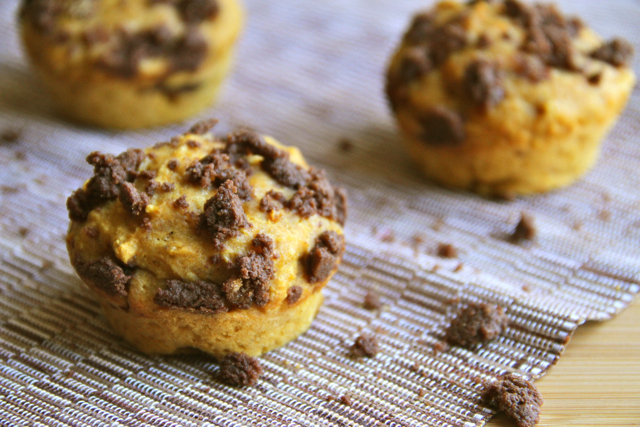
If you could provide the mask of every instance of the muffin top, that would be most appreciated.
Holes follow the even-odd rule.
[[[317,291],[336,268],[344,248],[342,229],[346,214],[346,198],[344,190],[332,186],[322,170],[308,167],[297,148],[285,148],[272,139],[249,132],[234,133],[218,140],[207,133],[213,122],[199,124],[183,135],[145,150],[131,149],[117,156],[93,152],[86,159],[94,168],[94,175],[68,199],[67,205],[71,222],[67,242],[72,262],[78,273],[91,287],[116,305],[125,306],[135,300],[153,299],[159,306],[213,312],[294,303],[306,293]]]
[[[107,76],[128,79],[138,78],[155,79],[179,72],[193,72],[216,57],[234,41],[240,27],[241,11],[234,0],[24,0],[20,13],[20,18],[28,37],[37,37],[39,43],[48,46],[42,60],[48,60],[48,66],[61,73],[68,72],[78,73],[85,78],[97,69]],[[87,69],[83,75],[80,71],[83,67]]]
[[[510,111],[519,111],[522,126],[531,123],[547,110],[564,108],[569,113],[584,110],[579,101],[584,97],[592,97],[594,104],[607,104],[603,98],[608,91],[619,91],[633,81],[633,73],[628,66],[634,50],[629,43],[618,38],[605,43],[577,17],[564,17],[553,4],[527,4],[517,0],[471,1],[464,4],[454,1],[444,0],[430,10],[416,15],[389,67],[386,90],[392,109],[404,117],[407,127],[414,129],[418,139],[430,145],[458,145],[465,139],[466,125],[477,119],[482,120],[490,116],[503,121]]]

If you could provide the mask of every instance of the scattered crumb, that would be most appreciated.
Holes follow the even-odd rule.
[[[382,242],[389,243],[393,242],[395,241],[395,237],[394,232],[390,229],[385,229],[380,232],[379,238]]]
[[[15,159],[19,161],[25,160],[27,156],[26,155],[24,152],[20,151],[16,151],[15,154]]]
[[[531,287],[529,285],[525,284],[522,286],[522,290],[525,292],[531,292]]]
[[[449,344],[468,347],[491,340],[500,335],[507,328],[508,320],[501,306],[482,303],[472,303],[460,310],[449,326],[446,331],[446,338]]]
[[[452,245],[447,243],[440,243],[437,249],[437,254],[439,257],[448,258],[455,258],[458,256],[458,252],[456,248]]]
[[[372,291],[370,291],[365,295],[364,299],[363,306],[366,309],[371,310],[375,310],[379,309],[382,305],[379,294],[376,293]]]
[[[356,339],[354,343],[350,349],[350,353],[352,357],[356,358],[369,357],[374,357],[379,351],[379,345],[377,339],[373,336],[365,335],[361,335]]]
[[[612,216],[611,212],[607,209],[602,209],[598,214],[598,219],[602,220],[607,222],[611,220],[611,216]]]
[[[440,353],[448,350],[449,347],[447,343],[443,341],[437,341],[433,346],[433,351],[436,353]]]
[[[13,129],[4,129],[0,134],[0,139],[2,142],[11,143],[16,142],[20,137],[20,132],[17,131]]]
[[[42,264],[40,268],[41,271],[46,270],[52,267],[54,264],[52,261],[48,260],[43,260]]]
[[[439,231],[443,227],[445,223],[443,219],[442,218],[438,218],[431,226],[431,228],[435,231]]]
[[[496,194],[493,196],[497,199],[503,201],[511,202],[516,200],[517,196],[515,192],[511,191],[505,191]]]
[[[511,235],[511,242],[518,242],[522,240],[533,240],[537,233],[534,218],[523,212],[519,221]]]
[[[21,237],[25,237],[29,234],[30,230],[29,228],[25,227],[19,227],[18,230],[18,232]]]
[[[418,397],[424,397],[426,394],[426,390],[422,389],[419,389],[417,392]]]
[[[339,150],[343,152],[350,152],[353,150],[354,146],[352,142],[348,139],[347,138],[343,138],[339,140],[338,145]]]
[[[542,397],[534,384],[523,377],[512,373],[509,373],[499,378],[495,381],[488,383],[482,395],[482,400],[491,406],[503,411],[510,417],[515,420],[519,427],[532,427],[536,425],[539,420],[540,408],[543,403]]]
[[[342,395],[339,399],[340,402],[348,406],[351,406],[352,404],[352,399],[347,395]]]
[[[455,272],[459,272],[463,269],[464,265],[463,263],[459,263],[453,271]]]
[[[582,229],[583,225],[584,224],[580,221],[576,221],[572,226],[572,229],[576,231],[580,231]]]
[[[220,366],[220,370],[218,374],[218,379],[225,384],[233,386],[251,386],[256,384],[259,378],[262,373],[262,369],[258,359],[248,356],[243,353],[230,353],[223,358]]]

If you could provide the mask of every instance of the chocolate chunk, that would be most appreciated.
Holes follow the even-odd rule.
[[[189,25],[197,24],[205,20],[213,19],[218,13],[220,9],[217,0],[181,0],[176,5],[184,22]]]
[[[167,280],[165,289],[158,289],[154,298],[155,303],[162,307],[177,309],[187,309],[210,313],[219,313],[229,311],[226,307],[218,285],[204,281],[188,282],[177,280]]]
[[[177,199],[172,204],[174,208],[179,209],[186,209],[190,206],[186,199],[186,195],[183,194]]]
[[[457,314],[446,331],[446,339],[450,344],[465,347],[470,347],[476,344],[483,343],[491,340],[500,335],[507,328],[508,320],[502,307],[483,303],[471,303]]]
[[[134,185],[128,182],[124,182],[120,188],[119,199],[126,211],[135,216],[137,216],[144,213],[145,209],[149,202],[149,198],[147,194],[138,192],[138,191]]]
[[[98,238],[99,236],[99,231],[96,227],[88,226],[83,228],[83,231],[87,237],[94,239]]]
[[[242,353],[230,353],[223,358],[220,365],[220,370],[218,374],[218,379],[225,384],[232,386],[254,386],[259,378],[262,373],[262,369],[258,359],[250,357]]]
[[[198,135],[202,135],[208,133],[217,125],[219,121],[213,118],[211,119],[204,120],[196,123],[189,129],[187,133],[192,134]]]
[[[317,283],[325,281],[331,274],[336,267],[340,260],[344,251],[344,237],[333,231],[324,231],[315,241],[315,245],[304,259],[305,271],[309,283]]]
[[[121,185],[125,182],[131,182],[135,179],[137,170],[146,156],[141,150],[131,149],[115,157],[111,155],[94,152],[87,157],[87,162],[94,166],[94,175],[87,184],[85,189],[78,189],[66,200],[70,219],[74,221],[85,221],[90,211],[104,202],[118,198]]]
[[[362,335],[357,338],[353,344],[350,349],[350,355],[355,358],[370,357],[374,357],[379,351],[379,345],[377,339],[373,336],[366,335]]]
[[[504,412],[515,421],[519,427],[533,427],[538,423],[540,411],[543,401],[542,396],[533,383],[521,376],[511,373],[509,373],[499,378],[495,381],[489,383],[483,393],[482,398],[484,402]]]
[[[449,244],[442,243],[438,245],[437,253],[439,257],[448,258],[455,258],[459,255],[458,254],[457,250],[453,245]]]
[[[498,104],[504,98],[505,94],[502,84],[502,79],[498,64],[483,60],[475,60],[467,66],[463,79],[463,86],[466,96],[477,106],[486,111]]]
[[[537,233],[537,231],[533,217],[530,216],[523,212],[519,221],[510,237],[512,242],[518,242],[522,240],[533,240]]]
[[[259,208],[262,212],[269,213],[282,209],[286,200],[285,196],[281,193],[273,190],[269,190],[261,200],[260,203]]]
[[[20,137],[20,133],[18,131],[11,129],[4,129],[0,134],[0,140],[3,142],[9,143],[13,143],[17,141]]]
[[[228,301],[236,307],[242,309],[249,309],[253,303],[261,307],[267,304],[270,300],[269,290],[271,281],[275,274],[273,259],[277,257],[273,240],[268,236],[262,233],[255,236],[252,242],[252,249],[244,256],[238,258],[235,263],[235,276],[223,284],[222,289],[226,296]]]
[[[303,289],[301,286],[295,285],[294,285],[287,290],[287,295],[285,299],[288,304],[291,305],[295,304],[301,297],[303,293]]]
[[[376,310],[382,307],[382,303],[380,299],[380,295],[374,292],[371,291],[366,294],[364,298],[363,307],[368,310]]]
[[[591,53],[591,57],[597,60],[605,62],[616,67],[621,67],[629,65],[634,54],[634,49],[632,45],[624,39],[617,38],[603,44],[600,48]]]
[[[168,169],[175,171],[179,165],[179,161],[178,163],[177,159],[171,159],[167,164]]]
[[[105,257],[93,261],[87,262],[81,259],[76,255],[74,262],[74,266],[79,276],[84,280],[89,282],[109,295],[116,296],[127,297],[126,283],[132,278],[125,274],[122,268],[109,258]]]
[[[464,123],[458,113],[443,106],[436,106],[420,114],[418,118],[422,131],[419,138],[426,143],[436,145],[457,145],[464,141],[465,137]]]
[[[204,206],[204,211],[201,215],[200,219],[202,228],[208,232],[212,239],[213,245],[216,250],[221,250],[226,239],[240,234],[239,228],[247,228],[252,226],[248,221],[242,206],[242,202],[237,194],[237,188],[233,182],[228,180],[219,187],[217,194],[208,200]]]

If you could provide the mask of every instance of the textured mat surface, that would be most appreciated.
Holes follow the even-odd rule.
[[[143,147],[168,138],[187,126],[177,126],[149,131],[115,133],[78,127],[56,120],[21,55],[13,21],[15,1],[0,3],[0,129],[17,129],[22,134],[18,142],[0,146],[0,425],[261,426],[482,425],[493,413],[478,403],[483,380],[510,370],[538,378],[556,362],[576,327],[586,320],[607,320],[631,303],[640,285],[640,176],[637,171],[640,160],[640,91],[635,90],[625,113],[606,142],[598,166],[575,186],[546,195],[509,202],[496,202],[436,188],[422,181],[399,144],[382,93],[384,66],[410,15],[424,2],[363,1],[287,2],[248,0],[249,21],[240,48],[235,72],[226,84],[219,104],[203,115],[221,118],[221,132],[244,124],[300,148],[311,163],[324,167],[350,192],[351,209],[347,229],[349,245],[342,267],[325,292],[326,302],[311,329],[298,340],[261,358],[266,373],[257,387],[237,390],[222,386],[211,377],[218,367],[205,357],[146,357],[132,350],[110,332],[89,292],[84,289],[69,265],[63,238],[68,223],[64,200],[91,173],[83,158],[94,149],[116,154],[128,147]],[[512,324],[498,340],[470,351],[454,347],[435,352],[457,304],[476,300],[497,302],[506,307]],[[640,47],[640,2],[629,0],[603,2],[560,1],[563,10],[579,13],[604,36],[622,35]],[[539,237],[531,246],[515,246],[505,239],[524,210],[537,220]],[[361,332],[375,333],[382,343],[377,358],[357,362],[347,357],[348,347]],[[380,292],[385,305],[380,311],[364,311],[361,303],[368,290]],[[434,256],[438,243],[451,243],[459,250],[459,258],[445,260]],[[353,149],[345,153],[338,147],[342,138],[350,139]],[[351,407],[336,400],[345,395],[351,397]]]

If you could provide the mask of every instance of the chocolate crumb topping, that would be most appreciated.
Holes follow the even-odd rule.
[[[188,131],[189,134],[202,135],[208,133],[220,122],[216,119],[212,118],[206,120],[200,121],[194,124]]]
[[[147,194],[139,192],[134,185],[128,182],[124,182],[120,188],[119,199],[126,211],[135,216],[139,216],[140,214],[144,213],[145,209],[149,202],[149,198]]]
[[[439,257],[448,258],[455,258],[459,255],[457,250],[453,245],[444,243],[440,243],[437,250],[437,253]]]
[[[616,67],[621,67],[629,65],[634,54],[634,47],[627,41],[621,38],[617,38],[603,44],[600,48],[591,53],[591,57],[597,60],[605,62]]]
[[[269,214],[275,211],[282,209],[286,200],[285,196],[281,193],[273,190],[269,190],[261,200],[259,207],[260,211],[264,212]]]
[[[170,192],[174,190],[175,188],[175,184],[173,183],[167,182],[163,182],[160,186],[161,190],[165,192]]]
[[[208,200],[204,206],[204,211],[201,215],[200,220],[202,229],[206,230],[211,237],[215,250],[222,250],[224,242],[227,238],[237,236],[240,234],[239,228],[249,228],[253,226],[248,222],[242,206],[242,202],[237,193],[238,189],[232,180],[228,180],[219,187],[217,194]]]
[[[213,187],[218,187],[227,180],[231,180],[237,188],[238,197],[243,200],[248,200],[252,198],[253,194],[253,189],[249,183],[246,171],[230,166],[230,156],[218,150],[216,150],[199,160],[197,160],[185,170],[185,178],[190,182],[199,184],[202,188]]]
[[[182,0],[177,2],[176,7],[177,7],[184,22],[191,25],[197,24],[205,20],[209,20],[216,17],[220,9],[217,0]]]
[[[375,336],[365,335],[361,335],[356,339],[354,343],[351,347],[350,352],[351,357],[355,358],[370,357],[374,357],[379,351],[379,345],[377,340]]]
[[[533,427],[538,423],[541,407],[544,402],[540,393],[532,382],[519,375],[509,373],[499,378],[495,381],[489,383],[483,393],[482,398],[484,402],[504,412],[515,421],[519,427]]]
[[[523,240],[533,240],[537,233],[537,231],[533,217],[532,217],[525,213],[522,213],[519,221],[510,237],[511,241],[516,243]]]
[[[325,231],[315,240],[315,245],[307,255],[304,260],[305,272],[309,283],[317,283],[325,281],[331,274],[336,267],[340,260],[344,251],[344,237],[333,231]]]
[[[471,303],[457,314],[446,331],[446,338],[449,343],[453,345],[457,345],[468,348],[476,344],[483,343],[491,340],[500,335],[506,328],[508,324],[508,319],[504,313],[503,307],[482,303]]]
[[[171,159],[167,164],[168,169],[172,170],[170,171],[175,171],[179,165],[179,161],[178,163],[177,159]]]
[[[426,143],[436,145],[457,145],[464,141],[465,135],[464,124],[461,117],[457,112],[442,106],[436,106],[420,114],[417,118],[422,130],[419,138]]]
[[[287,290],[286,302],[290,305],[292,305],[296,303],[301,297],[303,292],[303,288],[302,287],[298,285],[294,285]]]
[[[469,64],[466,69],[463,80],[463,86],[466,96],[477,106],[484,111],[486,111],[498,104],[504,98],[505,94],[502,84],[502,77],[498,65],[494,63],[484,60],[476,60]]]
[[[218,379],[225,384],[232,386],[254,386],[259,378],[262,373],[262,369],[258,359],[248,356],[243,353],[230,353],[223,358],[220,365],[220,370],[218,374]]]
[[[160,187],[159,183],[153,179],[150,179],[145,189],[145,191],[146,195],[150,198],[154,195],[156,190]]]
[[[382,304],[380,297],[380,295],[374,292],[371,291],[366,294],[364,298],[363,307],[368,310],[376,310],[380,308],[381,308]]]
[[[174,208],[179,209],[188,209],[189,205],[189,204],[186,199],[186,195],[183,194],[177,199],[172,204]]]
[[[118,198],[121,185],[126,182],[131,182],[135,179],[137,170],[146,156],[141,150],[131,149],[115,157],[111,155],[94,152],[87,157],[87,162],[94,167],[94,176],[90,179],[85,188],[78,189],[68,198],[67,205],[70,219],[74,221],[85,221],[90,211],[106,201]]]
[[[189,148],[197,148],[201,147],[201,145],[198,141],[192,140],[188,140],[186,143]]]
[[[235,275],[223,284],[222,289],[228,301],[236,307],[242,309],[247,309],[254,303],[260,307],[266,305],[270,300],[269,290],[271,281],[275,274],[273,259],[278,257],[275,251],[275,245],[272,239],[266,235],[261,233],[256,235],[252,241],[252,248],[246,255],[238,258],[235,262]]]
[[[219,313],[228,311],[226,307],[218,285],[204,281],[188,282],[177,280],[167,280],[165,289],[158,289],[154,298],[155,303],[162,307],[177,309],[187,309],[210,313]]]
[[[87,262],[81,259],[76,255],[74,262],[74,266],[80,277],[84,280],[89,282],[101,290],[110,295],[116,296],[127,297],[126,283],[132,278],[125,274],[122,268],[109,258],[105,257],[93,261]]]

